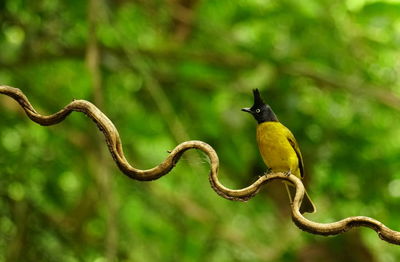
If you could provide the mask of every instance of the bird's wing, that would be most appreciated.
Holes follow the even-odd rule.
[[[299,166],[301,178],[305,177],[304,176],[304,168],[303,159],[301,154],[300,149],[296,140],[294,136],[288,128],[287,131],[287,138],[289,142],[293,148],[298,158],[299,162]]]

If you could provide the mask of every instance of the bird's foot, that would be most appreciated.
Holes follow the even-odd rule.
[[[267,168],[267,169],[264,173],[265,177],[266,176],[271,173],[272,173],[272,169],[271,168]]]
[[[288,177],[292,174],[291,170],[289,170],[285,172],[283,173]]]

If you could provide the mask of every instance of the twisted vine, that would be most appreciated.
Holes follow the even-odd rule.
[[[400,232],[395,231],[390,229],[380,222],[370,217],[360,216],[349,217],[333,223],[319,223],[306,219],[299,211],[300,205],[305,192],[304,187],[300,179],[293,175],[288,176],[283,173],[272,173],[262,176],[252,184],[242,189],[234,190],[228,188],[222,185],[218,178],[218,173],[219,161],[217,153],[211,146],[204,142],[195,140],[183,142],[174,148],[163,162],[154,168],[143,170],[137,169],[130,165],[124,155],[119,134],[116,128],[109,118],[94,105],[86,100],[74,100],[56,113],[48,116],[44,116],[36,112],[35,110],[21,90],[12,87],[0,85],[0,93],[8,96],[16,100],[31,120],[41,125],[47,126],[56,124],[64,120],[72,111],[82,112],[93,120],[97,126],[104,135],[109,150],[115,162],[120,170],[130,178],[142,181],[148,181],[157,179],[170,172],[174,167],[184,152],[190,149],[197,149],[205,152],[210,160],[210,170],[209,179],[211,186],[218,195],[230,200],[245,201],[256,195],[262,185],[278,179],[289,181],[295,185],[296,189],[296,194],[291,207],[292,220],[299,228],[312,234],[325,235],[336,235],[347,231],[354,227],[367,227],[376,231],[381,239],[393,244],[400,245]]]

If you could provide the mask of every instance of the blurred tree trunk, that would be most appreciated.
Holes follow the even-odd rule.
[[[116,200],[113,188],[113,182],[110,178],[111,173],[108,164],[108,153],[104,145],[102,134],[97,132],[95,137],[96,145],[96,150],[91,154],[95,156],[93,166],[94,175],[97,180],[101,194],[99,194],[103,199],[106,206],[107,228],[107,234],[105,240],[106,257],[109,262],[116,261],[117,247],[118,237],[116,217]],[[87,62],[87,66],[91,77],[94,102],[99,108],[104,108],[104,103],[102,83],[102,75],[100,65],[101,56],[97,36],[97,27],[102,13],[104,13],[103,6],[105,3],[101,0],[90,0],[88,7],[88,22],[89,28],[87,48],[86,58]]]

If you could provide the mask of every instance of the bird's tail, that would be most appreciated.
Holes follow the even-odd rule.
[[[300,208],[300,213],[302,214],[306,212],[308,213],[312,213],[316,212],[316,208],[312,201],[311,200],[307,192],[306,190]],[[296,191],[294,185],[290,183],[284,182],[283,183],[285,184],[289,197],[291,203],[292,203],[295,196]]]

